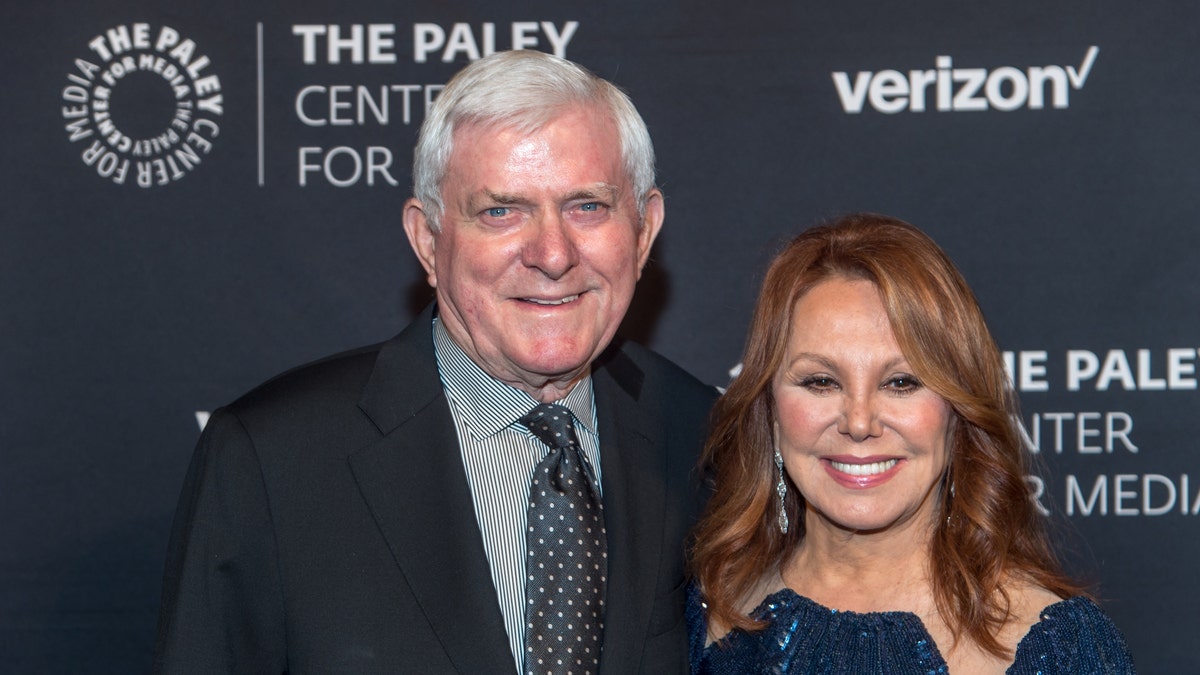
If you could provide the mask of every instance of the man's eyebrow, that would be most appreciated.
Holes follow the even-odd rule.
[[[527,200],[519,195],[507,193],[493,192],[489,190],[484,190],[482,194],[482,199],[493,203],[504,204],[517,204],[526,202]]]
[[[605,183],[598,183],[593,186],[580,188],[568,193],[563,197],[562,201],[567,202],[571,201],[603,199],[614,202],[618,200],[621,191],[618,186]],[[484,202],[489,204],[508,205],[525,204],[531,202],[528,198],[518,194],[492,191],[493,190],[485,189],[468,200],[472,209],[478,208]]]
[[[589,188],[582,188],[567,194],[565,201],[573,201],[602,198],[611,201],[616,201],[621,191],[618,186],[602,183]]]
[[[528,203],[527,199],[515,194],[496,192],[487,189],[468,195],[465,203],[466,207],[469,212],[476,212],[486,207],[490,207],[498,205],[503,206],[508,206]]]

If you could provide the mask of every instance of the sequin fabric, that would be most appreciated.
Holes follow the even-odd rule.
[[[935,675],[949,673],[947,665],[918,616],[905,612],[857,613],[831,610],[785,588],[767,597],[751,615],[769,622],[765,630],[754,633],[735,631],[721,641],[705,647],[706,620],[702,601],[694,585],[689,591],[687,614],[693,675]],[[1006,672],[1010,675],[1122,675],[1136,672],[1126,645],[1117,627],[1091,600],[1077,596],[1049,606],[1019,645],[1013,663]]]

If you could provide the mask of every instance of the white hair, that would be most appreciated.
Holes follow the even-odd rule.
[[[567,108],[576,105],[594,106],[609,113],[617,128],[625,170],[632,185],[640,218],[655,180],[654,153],[648,129],[627,95],[614,85],[573,62],[539,51],[517,50],[496,53],[468,65],[449,81],[422,124],[415,150],[413,167],[414,195],[423,205],[427,221],[436,232],[444,209],[441,192],[453,147],[454,132],[462,125],[479,124],[516,129],[524,133],[533,133],[551,122]]]

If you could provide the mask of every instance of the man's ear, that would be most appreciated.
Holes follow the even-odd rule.
[[[640,279],[642,269],[647,261],[651,248],[661,229],[665,216],[665,207],[663,195],[658,188],[653,188],[649,194],[646,203],[641,228],[637,234],[638,262],[638,278]]]
[[[414,198],[410,198],[404,205],[402,217],[403,225],[411,247],[426,271],[428,284],[436,289],[437,285],[435,262],[436,235],[427,217],[423,203]]]

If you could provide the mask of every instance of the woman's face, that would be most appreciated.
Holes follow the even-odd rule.
[[[851,531],[875,531],[931,525],[939,482],[947,466],[951,408],[939,395],[921,385],[897,343],[877,287],[870,281],[834,278],[816,285],[797,302],[783,363],[772,384],[778,419],[778,442],[787,473],[807,503],[806,524],[809,535],[822,526]]]

